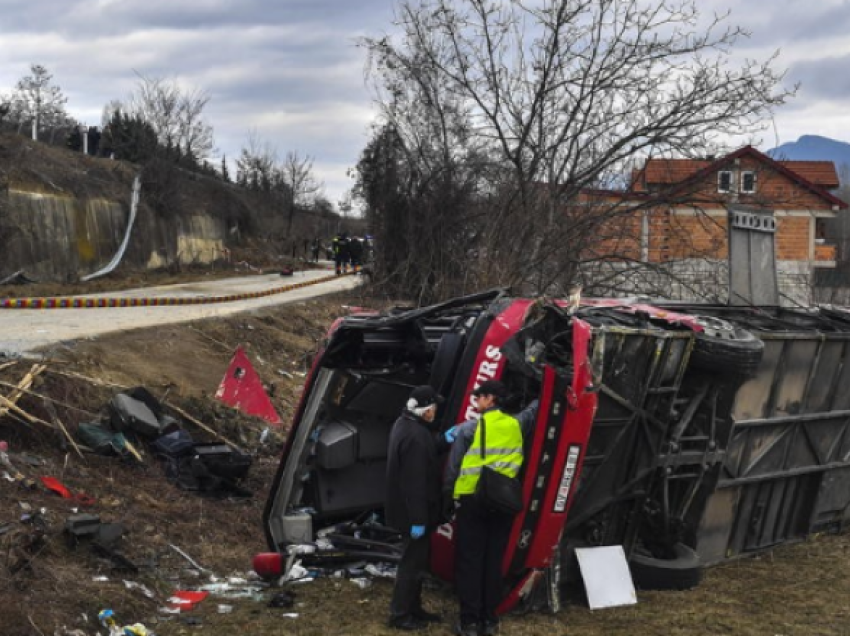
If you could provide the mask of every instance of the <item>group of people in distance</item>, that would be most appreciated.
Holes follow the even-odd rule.
[[[429,564],[430,535],[441,523],[453,518],[455,523],[455,579],[459,605],[459,617],[454,631],[459,636],[493,636],[500,628],[496,612],[502,597],[502,564],[514,516],[485,508],[475,495],[481,471],[485,466],[509,477],[517,477],[523,463],[523,441],[530,433],[536,418],[538,404],[536,400],[515,416],[501,410],[507,395],[506,387],[498,380],[486,380],[473,391],[478,416],[442,432],[437,429],[436,418],[438,406],[442,399],[431,386],[419,386],[412,391],[403,412],[391,429],[388,451],[385,508],[386,524],[404,535],[404,549],[398,568],[390,609],[390,627],[411,632],[442,620],[439,615],[425,610],[422,604],[422,583]],[[482,439],[482,424],[486,420],[486,443]]]
[[[345,231],[336,235],[333,239],[331,247],[332,256],[335,264],[335,271],[337,275],[346,273],[350,270],[357,273],[362,267],[365,260],[371,249],[371,245],[368,237],[349,237]]]

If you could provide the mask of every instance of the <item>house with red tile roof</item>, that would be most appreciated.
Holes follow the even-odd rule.
[[[728,272],[728,221],[730,207],[772,214],[776,219],[775,249],[779,287],[786,303],[810,303],[814,273],[817,268],[835,268],[837,249],[823,238],[823,222],[846,212],[848,205],[832,193],[840,185],[835,166],[831,161],[777,161],[749,145],[720,158],[688,159],[650,158],[632,172],[630,185],[623,192],[592,193],[591,199],[614,201],[622,208],[630,204],[633,211],[612,216],[593,248],[595,261],[609,254],[609,278],[611,262],[639,262],[654,274],[635,275],[636,268],[621,266],[636,293],[645,293],[643,289],[656,287],[668,297],[690,299],[696,298],[725,301]]]

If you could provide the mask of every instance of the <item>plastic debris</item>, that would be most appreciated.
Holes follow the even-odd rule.
[[[380,578],[395,579],[396,577],[397,568],[391,564],[381,563],[371,563],[365,566],[365,572],[375,577]]]
[[[169,547],[180,555],[190,563],[194,567],[198,570],[205,573],[211,574],[211,571],[201,566],[194,560],[184,551],[178,547],[172,544],[169,544]]]
[[[293,582],[303,580],[309,577],[309,573],[307,569],[302,566],[299,560],[291,566],[282,578],[282,582]]]
[[[138,590],[142,592],[147,598],[155,598],[155,593],[146,586],[142,584],[132,581],[124,580],[123,582],[126,588],[130,590]]]
[[[267,584],[259,582],[250,583],[244,579],[233,577],[226,582],[216,582],[200,586],[199,590],[207,592],[214,596],[231,599],[244,598],[252,598],[256,599],[261,598],[262,591],[267,587]]]
[[[169,599],[168,602],[172,608],[176,608],[180,611],[189,611],[209,596],[209,592],[205,591],[184,591],[175,591]]]
[[[354,584],[361,589],[365,589],[369,588],[372,584],[371,580],[367,578],[353,578],[349,580]]]
[[[98,619],[101,624],[109,630],[109,636],[155,636],[153,632],[148,630],[143,624],[139,623],[119,627],[115,619],[114,611],[110,609],[104,609],[99,612]]]
[[[233,605],[219,604],[217,608],[218,613],[222,614],[231,613],[233,609]]]

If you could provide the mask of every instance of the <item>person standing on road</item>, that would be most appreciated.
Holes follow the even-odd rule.
[[[502,563],[514,517],[482,508],[474,496],[482,466],[487,465],[506,476],[517,477],[523,461],[523,436],[529,434],[536,417],[538,402],[534,401],[515,418],[502,411],[499,407],[507,395],[506,387],[498,380],[487,380],[474,390],[475,406],[481,417],[463,423],[455,429],[456,437],[446,468],[444,483],[445,496],[454,500],[456,518],[455,578],[461,614],[455,632],[460,636],[491,636],[497,633],[499,625],[496,610],[502,599]],[[486,455],[482,463],[480,421],[486,422]]]
[[[333,252],[335,264],[335,271],[338,276],[347,271],[349,260],[349,240],[347,234],[343,232],[343,233],[337,235],[333,240]]]
[[[439,397],[433,387],[425,385],[415,388],[410,395],[404,411],[394,424],[389,439],[386,486],[385,515],[387,525],[402,532],[405,536],[403,554],[398,569],[390,609],[390,627],[410,631],[425,628],[428,623],[439,622],[441,617],[422,609],[422,582],[429,563],[430,534],[440,522],[441,504],[441,467],[438,456],[454,438],[454,427],[440,435],[434,428]]]
[[[362,264],[363,246],[361,239],[357,237],[352,237],[349,243],[349,247],[350,259],[353,271],[356,273],[359,271]]]

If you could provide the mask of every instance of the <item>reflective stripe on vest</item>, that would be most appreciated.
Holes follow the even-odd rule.
[[[482,467],[486,465],[500,473],[513,478],[518,474],[523,462],[523,446],[521,428],[517,419],[498,410],[492,410],[481,416],[483,420],[486,416],[486,447],[483,460],[481,456],[481,426],[476,427],[473,441],[462,460],[458,477],[455,483],[454,497],[471,494],[475,491]]]

